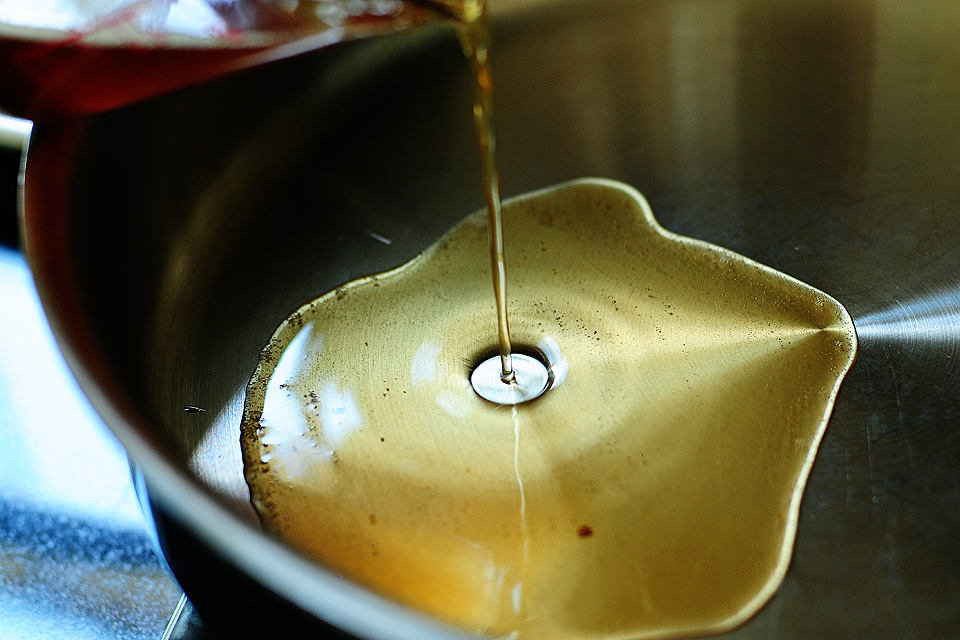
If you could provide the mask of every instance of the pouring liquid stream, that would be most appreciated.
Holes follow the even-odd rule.
[[[507,286],[502,224],[502,210],[499,183],[499,169],[497,163],[495,131],[493,125],[493,87],[489,56],[490,34],[488,19],[484,11],[477,18],[469,22],[461,22],[456,29],[464,52],[470,63],[475,85],[475,97],[473,112],[478,147],[481,155],[482,176],[488,218],[490,263],[497,319],[497,332],[501,366],[500,380],[507,384],[515,382],[507,307]]]
[[[475,79],[474,121],[482,163],[486,209],[460,223],[417,258],[392,271],[351,282],[301,307],[276,330],[247,388],[241,438],[247,484],[263,527],[329,569],[399,602],[475,633],[534,639],[681,636],[729,629],[753,614],[777,588],[790,557],[801,492],[840,381],[856,352],[852,323],[839,304],[811,288],[720,248],[671,235],[657,225],[643,197],[625,185],[602,181],[567,184],[501,204],[493,125],[488,26],[481,2],[443,2],[446,13],[459,19],[458,34]],[[499,353],[488,359],[490,326],[488,271],[493,280]],[[504,224],[510,237],[513,337],[507,320]],[[538,356],[514,352],[514,341]]]
[[[464,53],[469,62],[474,83],[473,117],[477,144],[480,154],[482,176],[487,216],[489,260],[496,314],[498,357],[490,358],[477,365],[470,378],[474,390],[484,399],[498,404],[513,405],[533,400],[549,389],[551,373],[542,359],[523,354],[514,354],[509,325],[506,263],[504,247],[502,209],[494,123],[493,94],[493,81],[490,60],[491,34],[488,13],[482,0],[475,0],[462,3],[454,13],[459,19],[455,28]]]
[[[241,437],[245,475],[264,528],[330,569],[398,601],[470,631],[530,638],[583,638],[685,635],[728,629],[758,610],[783,578],[795,531],[800,494],[839,384],[856,351],[852,324],[838,303],[807,287],[721,249],[671,236],[657,226],[643,198],[630,189],[604,182],[564,186],[510,203],[511,251],[526,257],[510,280],[525,286],[514,302],[517,344],[535,348],[544,358],[514,352],[507,315],[507,280],[492,109],[488,24],[482,1],[425,0],[414,4],[459,21],[458,34],[476,79],[474,115],[483,168],[487,223],[470,218],[413,261],[389,273],[358,280],[302,307],[278,328],[247,388]],[[312,46],[302,41],[290,50],[266,41],[232,48],[132,51],[82,44],[81,58],[95,63],[144,54],[167,68],[189,68],[206,77]],[[58,118],[112,108],[179,85],[183,77],[111,95],[125,77],[108,72],[99,94],[75,104],[59,101],[63,85],[16,103],[31,112]],[[27,93],[48,70],[63,71],[45,45],[9,40],[0,53],[29,63],[26,84],[9,83],[12,92]],[[489,279],[481,296],[472,285],[488,268],[493,279],[499,355],[470,369],[463,362],[479,352],[489,330]],[[374,27],[381,32],[411,24],[402,11]],[[438,310],[450,287],[458,287],[459,302]],[[72,86],[83,84],[67,70],[57,76]],[[210,66],[178,64],[190,58],[210,60]]]

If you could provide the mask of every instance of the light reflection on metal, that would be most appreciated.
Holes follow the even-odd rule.
[[[501,360],[499,354],[482,362],[475,368],[470,377],[471,385],[478,395],[491,402],[502,405],[515,405],[531,401],[541,396],[551,385],[549,368],[538,359],[524,354],[514,353],[512,358],[514,378],[509,382],[503,382]]]
[[[854,320],[858,336],[861,340],[898,340],[947,342],[960,339],[960,290],[953,289],[906,301],[895,299],[885,308],[862,315]]]
[[[217,413],[209,425],[200,425],[205,427],[203,437],[190,457],[188,465],[200,480],[225,497],[231,498],[243,510],[249,510],[249,494],[242,472],[242,462],[239,444],[238,429],[241,419],[245,389],[240,387]]]
[[[0,147],[18,150],[22,149],[32,129],[32,124],[30,121],[5,115],[0,112]]]

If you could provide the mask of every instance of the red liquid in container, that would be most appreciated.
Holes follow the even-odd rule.
[[[444,2],[413,4],[391,0],[342,3],[329,0],[277,1],[237,0],[230,2],[193,3],[206,9],[204,32],[183,34],[183,23],[172,30],[166,23],[148,20],[162,2],[137,2],[97,17],[80,16],[77,23],[51,28],[41,23],[14,24],[9,12],[0,15],[0,110],[40,122],[75,118],[113,109],[248,67],[330,45],[338,41],[401,30],[439,17],[444,12]]]

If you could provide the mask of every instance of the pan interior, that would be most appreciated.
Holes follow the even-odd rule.
[[[960,346],[955,327],[960,308],[960,114],[960,7],[949,1],[913,3],[882,0],[781,2],[667,1],[556,3],[499,21],[494,62],[503,189],[508,197],[591,174],[621,181],[643,191],[665,229],[721,246],[810,284],[844,304],[857,326],[861,352],[841,391],[807,486],[791,568],[772,603],[730,636],[798,638],[843,635],[950,637],[960,625],[960,501],[956,476]],[[246,383],[274,329],[301,304],[354,279],[397,267],[417,255],[482,202],[470,114],[470,78],[452,33],[435,30],[337,48],[93,118],[79,128],[68,196],[70,261],[90,323],[128,408],[176,469],[197,479],[241,517],[256,522],[243,481],[238,434]]]

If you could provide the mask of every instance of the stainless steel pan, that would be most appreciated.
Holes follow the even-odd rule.
[[[806,490],[792,565],[780,590],[762,611],[729,638],[947,638],[960,634],[960,5],[952,0],[913,3],[889,0],[651,0],[547,3],[502,12],[496,24],[495,79],[504,192],[508,196],[584,175],[619,179],[641,190],[666,228],[727,247],[824,290],[848,307],[859,332],[860,356],[843,387]],[[425,638],[454,633],[328,574],[260,533],[244,494],[237,442],[241,391],[274,327],[298,305],[348,280],[405,262],[482,202],[472,131],[469,74],[451,32],[439,29],[341,46],[61,127],[37,127],[31,140],[23,192],[28,251],[49,318],[82,385],[142,471],[168,561],[204,615],[243,630],[290,620],[294,632],[324,621],[366,638]]]

